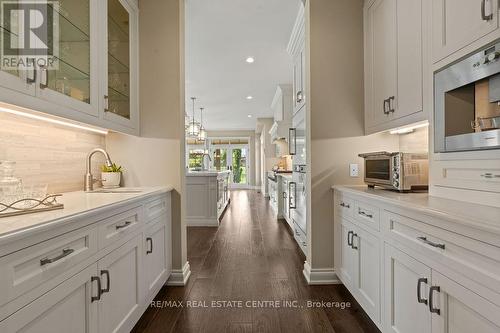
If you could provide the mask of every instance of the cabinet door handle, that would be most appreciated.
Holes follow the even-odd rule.
[[[28,84],[32,84],[36,82],[37,72],[35,66],[36,63],[34,58],[32,58],[31,61],[33,68],[32,72],[32,76],[31,78],[27,77],[26,81]]]
[[[484,178],[490,179],[495,178],[500,178],[500,174],[486,173],[479,175]]]
[[[384,99],[383,104],[383,111],[385,115],[388,115],[390,112],[389,99]]]
[[[349,231],[347,237],[347,242],[348,246],[351,246],[351,249],[353,244],[352,239],[353,231]]]
[[[59,255],[53,258],[44,258],[40,260],[40,265],[43,266],[47,264],[53,263],[58,261],[68,256],[75,251],[74,250],[74,249],[69,248],[67,249],[63,249],[62,253]]]
[[[354,237],[359,238],[357,234],[355,233],[353,233],[351,241],[352,245],[351,243],[351,248],[355,250],[358,250],[358,246],[355,246],[354,243]]]
[[[104,111],[107,112],[109,111],[109,97],[108,95],[104,95]]]
[[[297,103],[302,103],[303,99],[303,93],[302,91],[298,91],[296,95],[296,99]]]
[[[486,0],[482,0],[481,5],[481,16],[484,21],[489,21],[493,19],[493,14],[491,13],[488,15],[486,15]],[[490,4],[490,8],[491,8],[491,4]],[[491,3],[489,2],[488,0],[488,3]]]
[[[106,278],[107,284],[106,288],[101,288],[101,294],[106,293],[110,291],[110,275],[109,270],[101,270],[101,278],[102,276],[102,275],[106,275]],[[100,279],[99,280],[100,282]]]
[[[417,299],[418,303],[422,303],[426,305],[428,304],[428,301],[425,299],[421,298],[421,287],[422,283],[428,284],[427,283],[427,278],[419,278],[417,282]]]
[[[417,237],[417,239],[418,239],[424,243],[433,247],[440,248],[444,250],[445,248],[445,244],[434,243],[434,242],[428,240],[426,237],[422,236],[421,237]]]
[[[46,66],[40,66],[40,68],[42,75],[44,72],[45,76],[45,79],[43,83],[41,81],[40,84],[40,88],[43,89],[48,88],[49,74],[48,70]],[[43,78],[43,75],[40,76]]]
[[[388,101],[389,107],[389,112],[387,113],[394,113],[395,111],[394,105],[395,97],[396,96],[391,96]],[[392,104],[391,102],[392,100]]]
[[[433,294],[436,290],[436,292],[440,292],[440,287],[438,286],[431,286],[429,290],[429,309],[431,313],[435,313],[438,315],[440,315],[440,309],[434,307],[433,300]]]
[[[145,239],[147,240],[145,241],[149,242],[150,245],[149,250],[146,251],[146,254],[151,254],[153,251],[153,239],[149,237]]]
[[[286,199],[287,197],[287,193],[285,192],[283,192],[283,198]]]
[[[91,282],[92,284],[95,280],[97,283],[97,296],[91,296],[91,302],[97,301],[101,299],[102,291],[101,286],[101,282],[100,277],[94,276],[92,276],[91,278]]]
[[[341,201],[340,206],[346,208],[350,208],[350,205],[343,202],[342,203]]]
[[[119,230],[127,227],[133,223],[130,221],[126,221],[124,224],[115,226],[116,230]]]
[[[292,155],[296,155],[296,129],[294,128],[289,128],[289,154]]]

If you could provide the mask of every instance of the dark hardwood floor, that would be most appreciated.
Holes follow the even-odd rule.
[[[219,228],[188,227],[188,258],[193,273],[186,287],[163,287],[154,301],[183,301],[182,306],[177,307],[167,303],[160,307],[150,306],[132,332],[338,332],[379,332],[343,285],[308,286],[301,272],[305,258],[293,239],[291,232],[283,222],[274,220],[269,203],[258,192],[241,190],[231,192],[231,203],[226,212]],[[351,306],[347,308],[323,307],[315,308],[307,306],[307,301],[349,302]],[[263,306],[249,301],[280,301],[280,307]],[[188,306],[187,301],[205,303],[206,307]],[[285,301],[295,302],[285,307]],[[212,301],[222,301],[213,305]]]

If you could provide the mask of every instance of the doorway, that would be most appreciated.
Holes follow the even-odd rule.
[[[212,168],[221,171],[231,171],[229,188],[247,188],[250,183],[250,159],[248,139],[218,139],[210,138],[210,155],[212,158]]]

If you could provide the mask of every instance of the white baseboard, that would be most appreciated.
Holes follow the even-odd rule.
[[[189,228],[189,226],[206,227],[218,227],[219,225],[219,220],[216,218],[199,218],[187,217],[186,220],[186,224]]]
[[[185,286],[191,274],[190,265],[188,261],[187,260],[184,266],[181,270],[179,270],[173,269],[171,274],[167,282],[167,286]]]
[[[304,265],[303,274],[306,280],[309,285],[324,285],[337,284],[341,284],[341,282],[338,278],[333,268],[320,268],[314,269],[310,267],[309,263],[305,260]]]

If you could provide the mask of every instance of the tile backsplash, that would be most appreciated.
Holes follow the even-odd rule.
[[[48,184],[48,192],[57,193],[82,190],[86,164],[86,156],[91,149],[99,147],[105,148],[105,136],[99,134],[58,125],[0,112],[0,160],[10,160],[16,162],[16,176],[22,179],[24,184]],[[103,163],[103,158],[96,153],[93,162],[93,174],[99,176],[99,168]]]
[[[428,152],[429,148],[428,144],[429,144],[428,136],[429,134],[428,127],[424,127],[416,129],[413,133],[399,135],[399,141],[400,151],[405,152],[410,152],[419,153]]]

